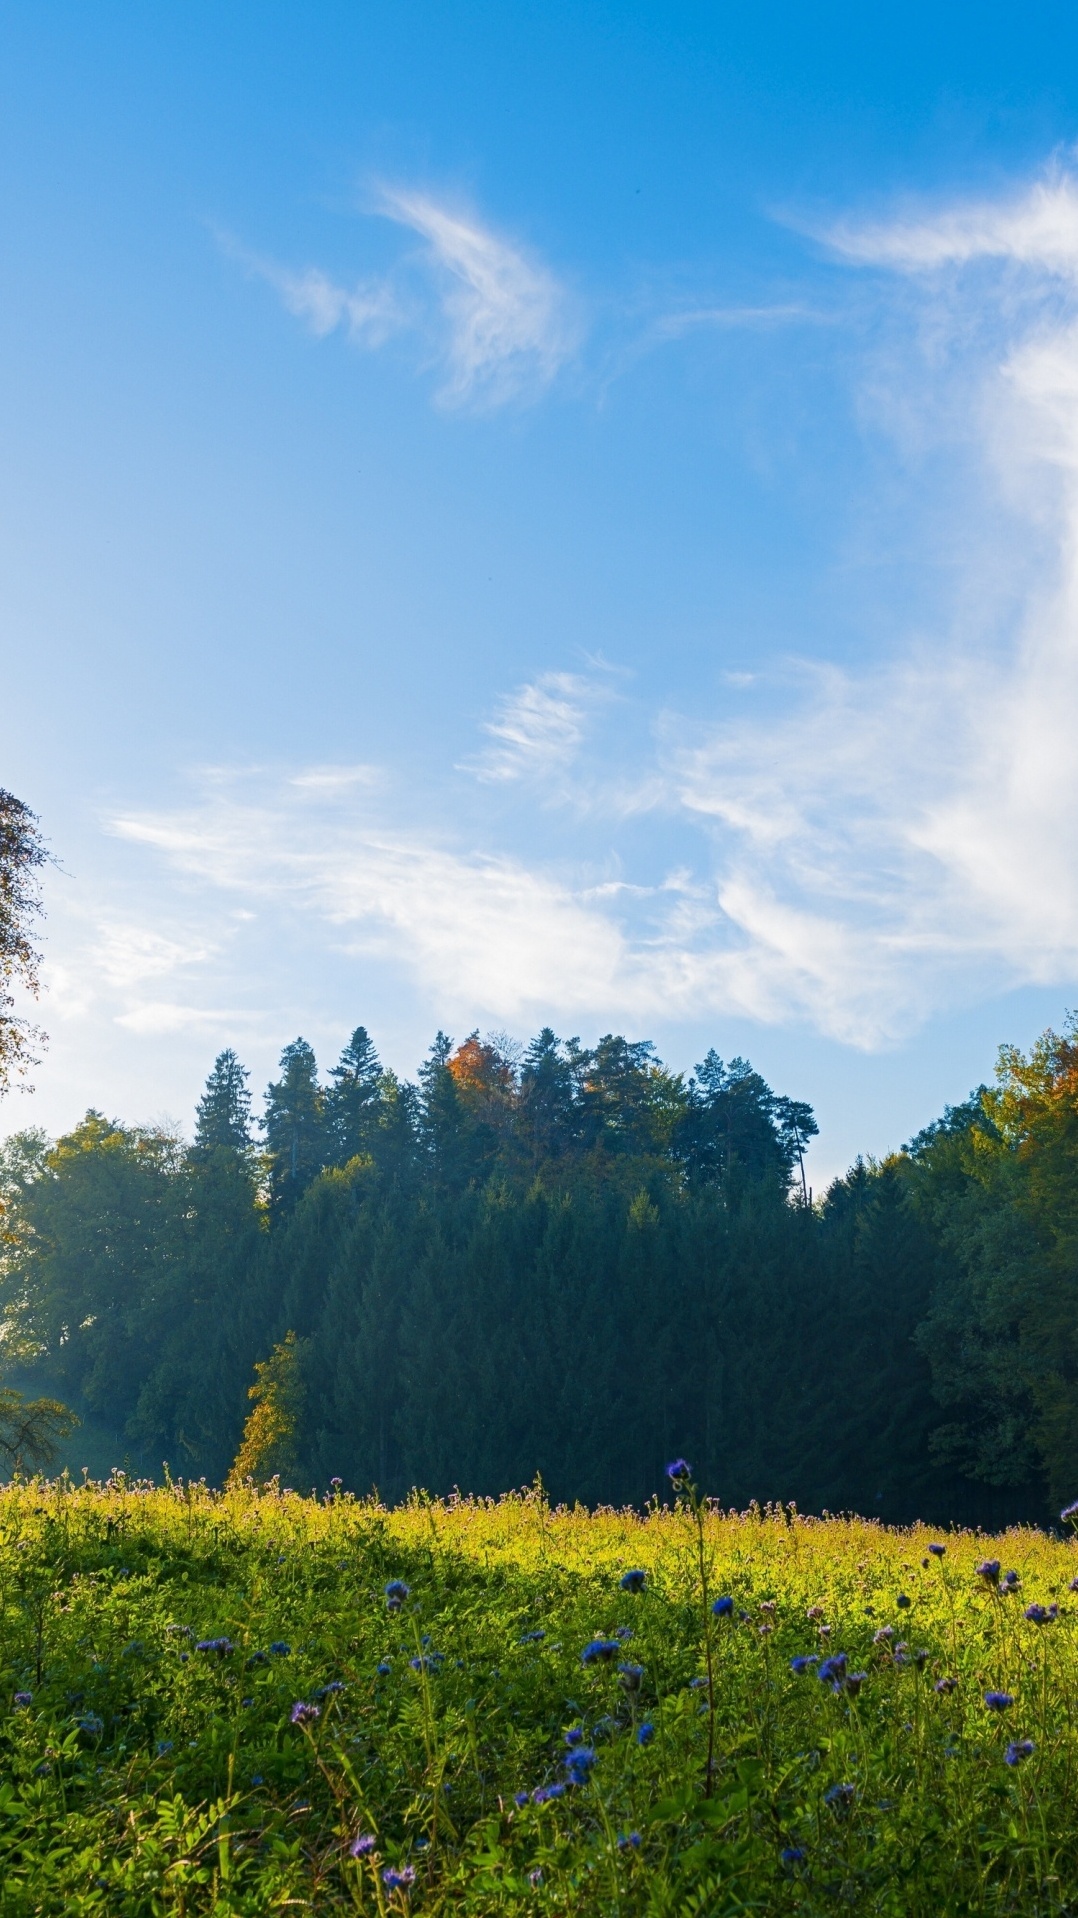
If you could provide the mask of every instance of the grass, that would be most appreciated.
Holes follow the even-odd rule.
[[[341,1912],[598,1913],[1060,1913],[1078,1910],[1076,1647],[1078,1548],[1032,1529],[986,1537],[888,1529],[854,1518],[807,1519],[780,1507],[733,1515],[681,1503],[646,1513],[552,1509],[538,1492],[491,1501],[413,1499],[396,1511],[348,1498],[140,1485],[116,1476],[104,1485],[31,1482],[0,1491],[0,1613],[4,1670],[0,1700],[0,1914]],[[835,1687],[790,1661],[846,1654]],[[1012,1594],[975,1569],[988,1556],[1019,1574]],[[1027,1621],[1028,1604],[1060,1607],[1047,1624]],[[394,1579],[409,1587],[397,1610],[384,1593]],[[1006,1749],[1025,1740],[1034,1750],[1009,1765]],[[989,1691],[1014,1699],[999,1712],[984,1705]],[[638,1593],[619,1582],[633,1569],[646,1574]],[[593,1639],[618,1648],[581,1662]]]

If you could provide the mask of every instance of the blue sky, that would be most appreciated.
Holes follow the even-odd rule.
[[[398,1071],[412,1073],[436,1029],[649,1036],[679,1069],[715,1044],[818,1108],[817,1183],[863,1151],[888,1150],[990,1071],[997,1041],[1027,1041],[1078,999],[1078,25],[1067,7],[520,5],[53,6],[0,17],[0,779],[38,810],[58,863],[47,877],[47,1052],[32,1095],[8,1098],[0,1127],[71,1125],[86,1106],[186,1124],[215,1051],[233,1043],[262,1088],[284,1043],[302,1031],[327,1066],[360,1020]]]

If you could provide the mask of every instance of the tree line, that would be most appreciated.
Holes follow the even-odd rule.
[[[661,1488],[665,1460],[684,1452],[708,1488],[729,1503],[793,1498],[801,1507],[984,1522],[1043,1517],[1078,1485],[1078,1033],[1072,1023],[1025,1054],[1005,1048],[994,1080],[883,1162],[861,1162],[810,1205],[802,1155],[817,1128],[809,1105],[774,1092],[747,1062],[708,1055],[688,1079],[665,1068],[652,1045],[609,1034],[590,1049],[545,1030],[523,1049],[502,1038],[436,1039],[413,1085],[383,1067],[363,1026],[324,1079],[302,1038],[286,1048],[256,1124],[245,1069],[228,1049],[208,1076],[191,1144],[161,1130],[124,1126],[95,1111],[57,1142],[26,1131],[2,1148],[4,1347],[76,1410],[106,1421],[122,1441],[179,1472],[222,1482],[238,1452],[256,1366],[262,1393],[287,1344],[293,1432],[280,1464],[299,1487],[339,1477],[354,1489],[496,1492],[541,1477],[554,1498],[641,1503]]]

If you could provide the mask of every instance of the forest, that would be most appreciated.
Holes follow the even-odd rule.
[[[412,1085],[383,1067],[363,1026],[325,1077],[302,1038],[287,1047],[256,1121],[246,1071],[231,1049],[217,1057],[198,1107],[194,1141],[92,1112],[58,1141],[27,1130],[0,1147],[0,1303],[5,1370],[107,1428],[123,1456],[220,1485],[241,1443],[256,1368],[287,1352],[294,1419],[275,1466],[299,1490],[330,1482],[395,1501],[412,1487],[490,1495],[540,1479],[552,1499],[641,1506],[662,1489],[664,1461],[681,1452],[727,1507],[781,1499],[813,1512],[854,1510],[890,1521],[1045,1522],[1078,1482],[1078,1034],[1073,1020],[1030,1050],[1002,1049],[994,1078],[881,1163],[861,1161],[810,1203],[802,1154],[816,1128],[810,1106],[774,1092],[746,1062],[708,1055],[689,1078],[666,1069],[652,1045],[609,1034],[589,1050],[546,1029],[523,1049],[503,1038],[437,1039]]]

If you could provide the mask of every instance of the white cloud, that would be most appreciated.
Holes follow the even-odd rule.
[[[609,689],[581,675],[550,671],[497,700],[493,717],[483,723],[483,730],[494,743],[466,766],[483,782],[503,783],[524,778],[548,779],[570,767],[581,751],[588,736],[589,720],[596,706],[609,697]]]
[[[199,963],[210,956],[210,948],[169,937],[147,927],[134,924],[103,924],[91,956],[109,986],[127,988],[148,978],[170,975],[180,967]]]
[[[950,265],[967,265],[975,260],[993,259],[1074,280],[1078,275],[1078,180],[1064,169],[1055,169],[1049,176],[1009,199],[965,203],[916,218],[872,224],[844,222],[832,226],[825,235],[832,246],[851,261],[880,264],[904,271],[924,272]]]
[[[534,399],[547,387],[575,349],[579,333],[566,292],[548,268],[472,214],[448,207],[426,193],[385,185],[377,197],[375,210],[424,241],[420,256],[400,261],[389,273],[345,285],[316,265],[295,271],[242,248],[226,236],[218,236],[226,250],[277,291],[285,307],[320,339],[342,329],[356,346],[374,351],[402,332],[413,332],[432,342],[429,354],[445,373],[436,398],[445,406],[497,407],[510,401]]]

